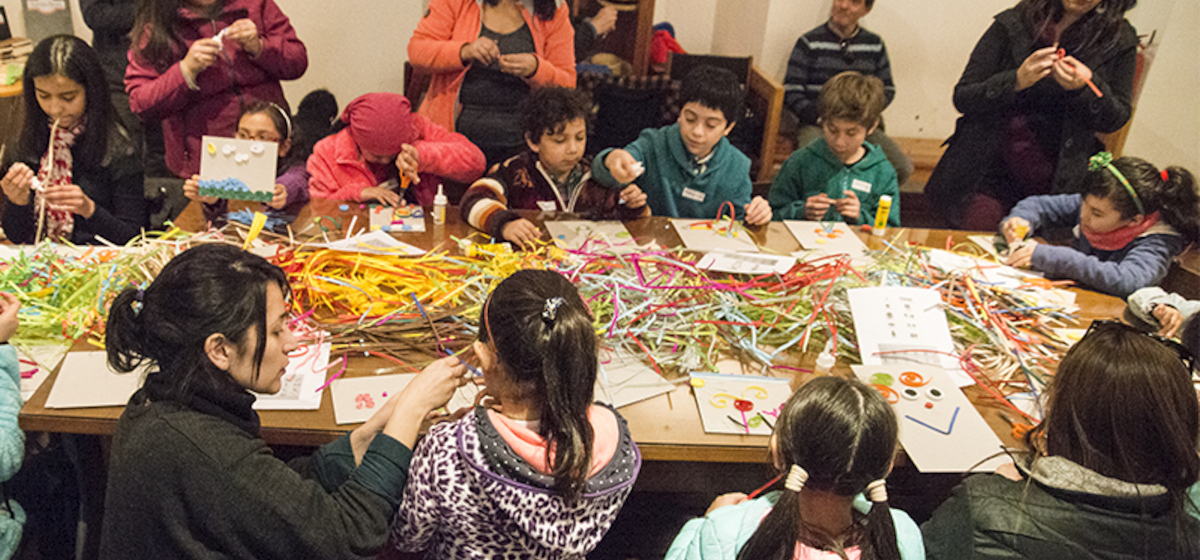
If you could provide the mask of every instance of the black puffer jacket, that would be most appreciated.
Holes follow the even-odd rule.
[[[1163,486],[1133,484],[1106,477],[1060,457],[1041,457],[1029,465],[1018,464],[1026,480],[1014,481],[999,475],[978,475],[968,478],[922,527],[927,555],[930,560],[1024,559],[1029,560],[1177,560],[1176,528],[1170,515],[1170,499]],[[1184,537],[1200,543],[1200,522],[1194,516],[1196,509],[1190,505]]]

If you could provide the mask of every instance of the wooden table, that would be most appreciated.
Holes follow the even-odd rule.
[[[675,461],[762,462],[767,461],[766,438],[754,436],[708,434],[703,431],[690,389],[686,384],[681,384],[673,392],[622,408],[620,412],[628,421],[632,433],[647,460]],[[110,435],[123,408],[61,409],[44,409],[47,395],[57,376],[56,371],[24,407],[20,416],[20,426],[25,430]],[[271,444],[314,446],[331,441],[346,431],[348,427],[335,425],[330,392],[326,391],[318,411],[260,411],[263,438]],[[463,222],[456,208],[449,208],[445,225],[434,226],[429,219],[426,232],[397,234],[401,240],[425,248],[431,248],[453,235],[483,241],[488,239]],[[339,210],[338,202],[315,200],[301,214],[293,225],[295,231],[320,232],[318,227],[309,228],[314,216],[337,216],[346,227],[354,216],[358,216],[356,230],[368,223],[365,209],[351,203],[346,211]],[[1081,319],[1120,317],[1125,307],[1123,300],[1083,290],[1075,290]],[[969,232],[894,228],[887,235],[889,242],[899,233],[899,242],[944,248],[948,238],[957,243],[965,240]],[[666,218],[645,218],[625,224],[638,239],[654,239],[664,246],[680,246],[681,242]],[[771,250],[789,252],[800,248],[783,223],[773,222],[752,232],[758,243]],[[999,416],[1000,404],[971,388],[967,393],[1004,441],[1011,443],[1010,428]],[[178,226],[195,231],[203,226],[197,203],[192,203],[175,222]],[[352,360],[346,376],[364,375],[386,363],[376,358]],[[871,249],[883,248],[883,240],[861,234]],[[528,216],[535,221],[552,218],[539,213],[532,213]],[[810,363],[816,356],[805,356],[806,363]],[[329,232],[340,237],[342,232]]]

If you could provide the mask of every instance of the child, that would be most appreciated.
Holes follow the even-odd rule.
[[[9,203],[4,205],[2,226],[9,239],[17,243],[30,243],[46,239],[82,244],[99,244],[98,236],[120,245],[139,234],[148,221],[140,154],[113,113],[103,68],[96,53],[83,40],[65,34],[46,38],[37,45],[27,61],[24,74],[25,116],[17,152],[17,161],[0,180],[0,184]],[[45,190],[35,190],[35,179]]]
[[[873,76],[865,76],[856,72],[843,72],[830,79],[821,90],[819,105],[823,137],[793,153],[782,166],[771,187],[769,198],[774,214],[781,219],[826,220],[827,214],[850,224],[873,224],[880,197],[886,195],[893,199],[888,216],[888,227],[900,226],[899,188],[895,171],[880,147],[864,140],[879,125],[880,115],[886,103],[882,81]]]
[[[787,473],[785,488],[750,501],[745,494],[727,494],[714,501],[705,517],[691,520],[677,536],[666,556],[668,560],[772,559],[923,560],[925,556],[919,529],[906,513],[888,507],[884,480],[890,471],[898,439],[897,416],[877,391],[856,380],[837,377],[819,377],[802,386],[785,404],[768,447],[777,467]]]
[[[749,172],[750,160],[726,139],[742,113],[743,92],[735,75],[728,70],[700,65],[686,76],[680,87],[681,112],[677,123],[663,128],[644,130],[636,141],[622,149],[610,149],[600,152],[593,162],[593,176],[602,184],[611,188],[622,188],[636,181],[647,196],[651,211],[656,215],[678,218],[713,219],[724,202],[732,202],[737,217],[752,225],[763,225],[771,220],[771,206],[759,196],[751,199],[752,187]]]
[[[409,100],[402,95],[391,93],[369,93],[355,99],[346,107],[341,117],[343,129],[317,143],[307,165],[311,176],[309,187],[312,197],[357,201],[376,200],[391,206],[398,206],[403,198],[412,204],[432,205],[441,178],[467,183],[479,178],[485,172],[484,154],[463,135],[449,132],[424,116],[412,114]],[[395,188],[409,186],[397,194]],[[402,183],[398,175],[407,177]]]
[[[280,81],[298,79],[305,73],[308,63],[306,47],[298,38],[287,17],[273,0],[143,0],[138,5],[125,81],[132,110],[144,120],[161,120],[167,167],[177,176],[185,179],[199,172],[202,135],[229,136],[235,131],[241,109],[246,99],[264,100],[288,108]]]
[[[506,161],[486,177],[475,182],[463,197],[461,209],[464,220],[495,238],[526,246],[541,236],[541,232],[528,220],[515,213],[514,209],[575,212],[596,219],[635,219],[649,213],[645,194],[634,184],[619,192],[602,187],[591,180],[591,159],[584,156],[587,136],[587,120],[592,110],[586,95],[578,90],[551,86],[534,90],[522,105],[524,135],[528,150]]]
[[[312,457],[288,464],[276,458],[260,436],[254,393],[276,393],[297,342],[288,328],[288,281],[283,271],[259,257],[222,243],[193,247],[171,260],[146,289],[125,288],[113,301],[106,324],[106,350],[111,368],[128,373],[147,363],[151,370],[117,422],[112,445],[99,558],[105,560],[231,558],[347,558],[373,555],[384,545],[390,519],[402,494],[408,462],[423,419],[432,410],[442,406],[465,381],[466,368],[450,357],[431,364],[357,429],[318,449]]]
[[[18,414],[23,405],[20,389],[20,377],[18,356],[14,347],[8,343],[18,328],[20,303],[14,294],[0,292],[0,484],[6,482],[20,469],[24,452],[24,434],[18,425]],[[21,539],[25,513],[16,501],[0,495],[0,560],[7,560],[13,557]]]
[[[423,552],[427,558],[584,558],[603,538],[631,490],[642,461],[623,419],[613,409],[592,403],[598,364],[592,318],[574,286],[562,276],[549,270],[522,270],[501,282],[484,305],[475,350],[479,357],[488,394],[497,404],[490,408],[477,407],[459,421],[434,426],[422,442],[411,465],[411,478],[392,529],[392,540],[400,551]]]
[[[1189,489],[1195,490],[1200,468],[1196,447],[1200,432],[1200,410],[1188,369],[1175,349],[1118,322],[1094,322],[1088,333],[1063,358],[1051,383],[1044,421],[1026,436],[1027,454],[1016,456],[1016,480],[989,473],[967,478],[922,528],[929,559],[1025,558],[1030,560],[1080,558],[1196,559],[1200,534],[1196,505],[1188,496]]]
[[[272,209],[293,219],[309,201],[307,161],[312,149],[311,143],[307,148],[292,145],[292,121],[283,108],[273,103],[257,101],[249,104],[239,119],[236,138],[244,140],[253,140],[276,143],[278,147],[277,175],[273,199],[265,204],[270,214]],[[200,200],[203,204],[205,220],[211,222],[219,220],[228,210],[228,200],[199,196],[199,175],[193,175],[184,185],[184,193],[190,200]]]
[[[1022,200],[1002,223],[1002,231],[1010,246],[1016,247],[1005,262],[1012,266],[1029,266],[1053,278],[1069,278],[1098,291],[1124,298],[1140,288],[1155,285],[1165,277],[1172,259],[1200,238],[1200,199],[1192,175],[1185,169],[1173,167],[1160,171],[1141,158],[1125,157],[1113,161],[1110,153],[1102,152],[1091,158],[1081,194],[1035,196]],[[1074,238],[1070,247],[1051,246],[1023,239],[1041,229],[1072,227]]]

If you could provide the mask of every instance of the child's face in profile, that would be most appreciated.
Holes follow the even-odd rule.
[[[582,118],[577,118],[562,125],[561,129],[544,132],[538,142],[534,143],[526,137],[527,143],[531,150],[538,154],[540,162],[547,172],[557,179],[569,173],[582,159],[586,146],[587,132],[586,121]]]
[[[1110,199],[1090,195],[1083,197],[1080,213],[1080,223],[1083,230],[1095,233],[1107,233],[1142,221],[1142,215],[1135,216],[1131,219],[1123,218],[1120,213],[1113,205]]]
[[[861,158],[860,152],[867,136],[875,127],[868,129],[858,122],[834,118],[823,120],[822,127],[825,140],[831,151],[845,164],[849,165]]]
[[[683,105],[678,121],[683,142],[690,153],[697,158],[702,158],[710,154],[717,143],[733,129],[734,123],[729,123],[723,111],[707,107],[698,102],[694,101]]]

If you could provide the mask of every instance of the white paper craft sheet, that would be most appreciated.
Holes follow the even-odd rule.
[[[697,268],[705,270],[730,273],[755,275],[772,274],[783,274],[790,270],[796,263],[796,257],[770,255],[763,253],[754,254],[738,253],[731,253],[720,251],[715,251],[706,254],[697,264]]]
[[[330,389],[334,407],[335,421],[338,425],[366,422],[387,400],[403,390],[417,374],[390,374],[385,375],[344,378],[335,379],[331,384]],[[479,386],[469,383],[458,389],[445,408],[449,412],[454,412],[461,408],[473,406],[475,397],[479,390]]]
[[[1001,452],[1002,443],[991,428],[942,368],[917,364],[906,365],[890,364],[886,365],[851,365],[857,377],[865,383],[881,385],[887,389],[876,389],[893,403],[899,424],[899,438],[906,452],[920,472],[967,472],[974,467],[976,472],[992,472],[998,466],[1011,460],[1004,453],[977,466],[982,461]]]
[[[591,251],[600,251],[609,250],[621,254],[640,251],[642,248],[637,243],[621,221],[604,221],[564,220],[544,222],[544,224],[552,240],[561,243],[566,249],[577,250],[586,247]]]
[[[358,234],[351,237],[326,243],[310,243],[309,246],[330,249],[347,252],[357,252],[366,254],[412,256],[424,255],[426,251],[412,245],[399,241],[386,232],[377,230]]]
[[[891,364],[927,364],[940,367],[948,371],[958,386],[968,386],[975,382],[960,369],[939,291],[922,288],[900,287],[853,288],[847,292],[863,363],[868,365]]]
[[[370,231],[386,229],[389,233],[426,232],[426,223],[423,209],[419,206],[408,206],[402,208],[373,204],[369,208]]]
[[[742,375],[733,375],[710,373],[692,373],[690,381],[705,432],[710,433],[770,436],[777,419],[779,410],[791,395],[790,379]]]
[[[784,220],[784,224],[805,251],[796,253],[797,257],[807,255],[809,259],[816,258],[837,254],[849,254],[853,266],[865,266],[871,262],[870,258],[866,256],[867,247],[848,225],[842,222],[835,222],[832,227],[831,233],[826,233],[823,224],[817,221],[806,221]]]
[[[20,377],[20,390],[23,401],[28,401],[49,376],[52,371],[59,366],[70,348],[70,345],[40,345],[30,346],[18,345],[17,350],[21,358],[35,362],[38,365],[32,365],[20,362],[19,369],[22,374],[33,371],[32,377]]]
[[[686,248],[695,251],[703,251],[722,250],[730,252],[749,252],[758,253],[759,249],[749,232],[739,223],[735,223],[732,235],[727,235],[708,229],[691,229],[694,224],[710,221],[708,220],[670,219],[672,224]]]
[[[623,351],[601,351],[601,361],[595,388],[595,400],[606,402],[614,407],[619,408],[666,393],[673,391],[676,386],[662,377],[636,355],[630,355]]]
[[[325,382],[330,355],[331,344],[325,343],[319,347],[311,346],[303,346],[292,354],[285,374],[281,379],[281,388],[278,393],[271,395],[255,393],[257,399],[252,407],[257,410],[316,410],[320,408],[321,400],[321,392],[317,391]],[[341,365],[337,365],[328,374],[332,375]]]
[[[45,408],[81,408],[119,406],[125,406],[132,395],[140,386],[144,376],[142,369],[127,373],[118,373],[109,367],[106,353],[102,351],[68,352],[46,401]]]
[[[203,135],[201,147],[200,178],[203,181],[217,181],[232,178],[240,179],[252,192],[273,192],[277,169],[277,156],[278,144],[271,142],[238,139]]]

